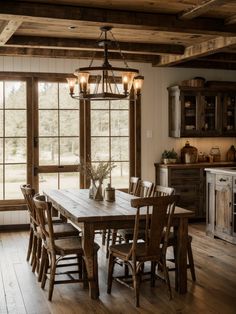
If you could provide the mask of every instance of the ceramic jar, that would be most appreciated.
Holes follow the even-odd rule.
[[[187,141],[185,145],[181,150],[181,162],[184,163],[196,163],[198,159],[198,151],[196,147],[190,145],[189,141]]]

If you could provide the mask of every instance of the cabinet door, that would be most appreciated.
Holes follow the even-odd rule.
[[[223,135],[228,136],[235,136],[236,134],[236,94],[232,93],[226,93],[228,94],[224,94],[222,98],[223,104],[223,113],[222,117],[223,121],[222,122],[223,130]]]
[[[198,107],[199,99],[199,94],[198,92],[190,91],[183,91],[185,92],[181,92],[180,98],[181,104],[181,136],[196,136],[200,135],[198,134],[200,130],[199,126],[200,116],[199,105]]]
[[[231,184],[224,185],[218,184],[216,184],[215,189],[215,231],[221,233],[225,233],[231,235],[232,233],[232,188]]]
[[[215,136],[220,135],[221,131],[221,112],[220,114],[221,108],[220,103],[221,101],[220,94],[219,94],[212,92],[202,92],[201,95],[200,105],[201,109],[201,117],[200,126],[199,126],[203,137],[204,136]]]

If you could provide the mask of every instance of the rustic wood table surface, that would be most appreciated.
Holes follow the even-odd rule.
[[[74,189],[69,189],[65,190],[48,190],[43,192],[53,204],[53,206],[82,230],[82,243],[84,251],[86,265],[88,273],[89,283],[89,290],[91,298],[95,299],[99,297],[99,285],[96,280],[95,271],[96,268],[94,264],[93,253],[94,234],[96,230],[133,228],[136,209],[131,207],[130,201],[134,196],[128,194],[120,191],[116,191],[116,198],[115,202],[99,201],[95,201],[89,198],[89,192],[85,189],[78,190]],[[181,294],[187,293],[187,249],[188,227],[188,218],[192,217],[195,214],[193,212],[176,206],[174,216],[173,223],[177,237],[177,267],[175,285],[175,289]]]

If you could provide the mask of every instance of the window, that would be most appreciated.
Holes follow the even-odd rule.
[[[15,81],[1,80],[0,83],[0,200],[21,199],[22,195],[19,186],[27,181],[27,127],[26,123],[27,119],[26,82],[17,80]]]
[[[116,165],[107,181],[117,188],[128,188],[129,176],[140,176],[140,113],[140,101],[119,100],[115,101],[80,101],[72,99],[69,95],[65,75],[57,74],[16,74],[6,73],[0,73],[0,210],[10,210],[25,209],[23,197],[20,190],[20,184],[30,183],[37,192],[49,188],[85,188],[89,186],[89,181],[84,174],[77,172],[80,160],[90,161],[94,163],[101,161],[114,161]]]
[[[128,187],[129,177],[129,100],[117,100],[113,101],[91,101],[91,161],[94,163],[101,161],[113,161],[116,166],[112,171],[111,175],[108,181],[117,188],[121,188]]]

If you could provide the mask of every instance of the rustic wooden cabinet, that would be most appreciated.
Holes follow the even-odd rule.
[[[168,88],[169,94],[169,137],[203,137],[226,136],[236,136],[236,83],[232,82],[227,85],[223,82],[220,83],[223,85],[217,84],[221,82],[209,82],[208,86],[203,88],[181,86],[177,85]]]
[[[169,164],[165,165],[163,164],[155,163],[156,177],[156,183],[165,186],[169,186],[175,188],[175,192],[180,195],[178,205],[184,208],[195,211],[195,218],[202,219],[206,217],[206,174],[204,170],[205,168],[214,167],[230,167],[235,166],[235,163],[229,162],[218,162],[216,163],[206,163],[184,164]],[[236,211],[236,204],[235,206],[235,213]]]
[[[232,243],[236,243],[236,223],[235,219],[236,213],[236,191],[234,191],[236,184],[236,172],[225,171],[214,169],[211,170],[207,171],[207,178],[206,193],[207,205],[206,209],[207,217],[207,222],[206,231],[208,235],[213,237],[216,236]]]

